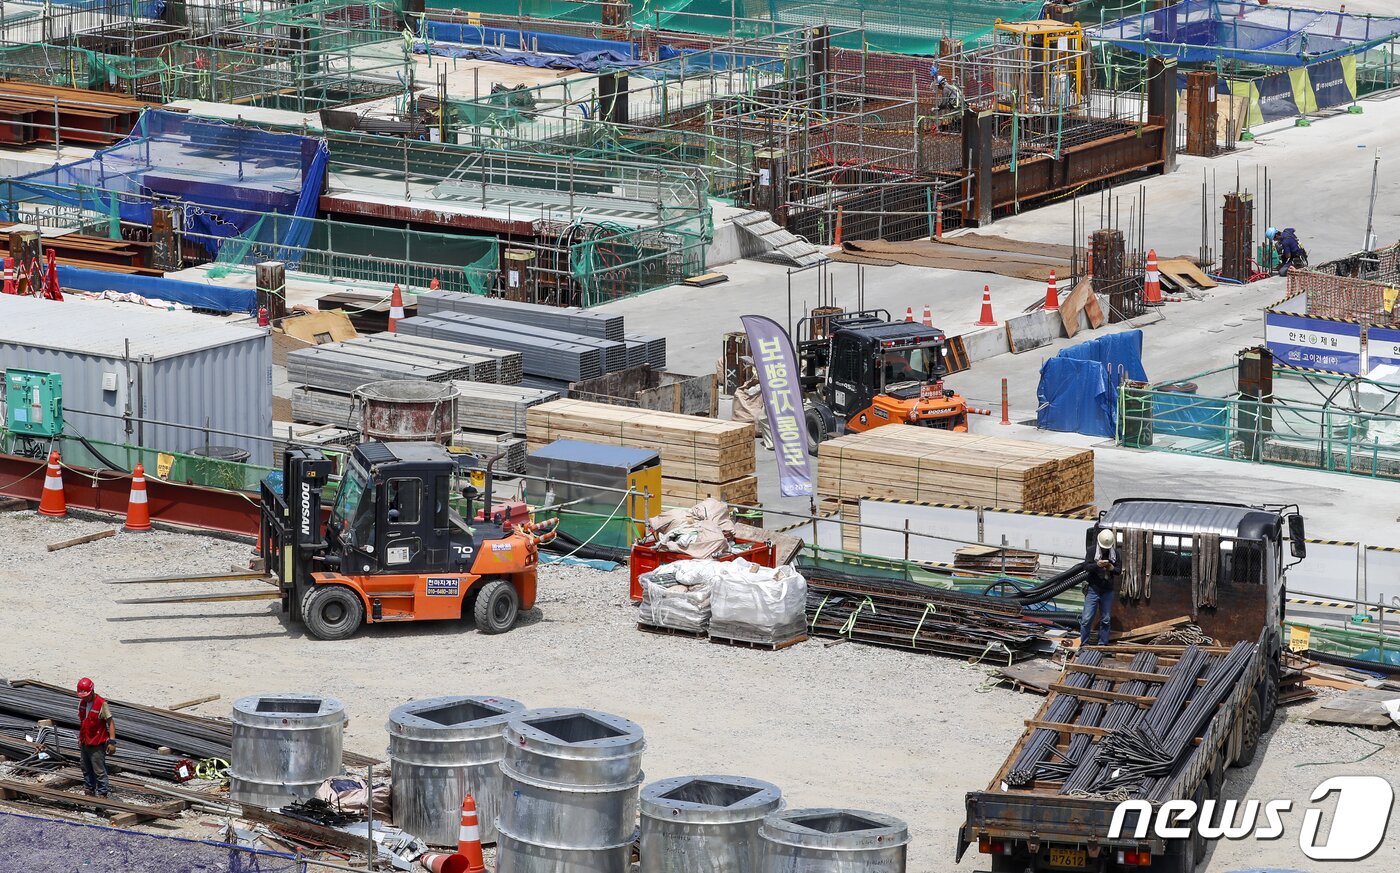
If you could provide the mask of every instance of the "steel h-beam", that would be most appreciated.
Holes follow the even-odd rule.
[[[1163,173],[1168,174],[1176,169],[1177,115],[1177,91],[1176,86],[1177,64],[1175,60],[1153,57],[1148,60],[1149,85],[1148,90],[1148,123],[1161,125],[1164,129],[1162,147]]]
[[[965,174],[971,181],[971,217],[980,226],[989,225],[992,221],[993,194],[992,187],[992,149],[995,130],[995,116],[993,112],[969,109],[964,112],[962,127],[962,146]]]

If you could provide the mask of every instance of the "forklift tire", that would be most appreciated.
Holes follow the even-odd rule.
[[[365,614],[363,601],[352,589],[342,585],[317,585],[309,591],[302,604],[303,623],[312,636],[321,640],[339,640],[348,638],[358,631],[364,620]]]
[[[497,634],[505,632],[513,628],[518,617],[519,597],[513,585],[508,580],[496,579],[484,584],[476,598],[474,609],[475,624],[479,632],[490,634]]]
[[[809,439],[809,454],[817,455],[819,445],[831,436],[831,429],[828,422],[819,409],[808,407],[805,411],[805,422]]]

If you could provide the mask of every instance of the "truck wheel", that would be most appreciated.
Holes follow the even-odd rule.
[[[365,614],[363,602],[357,593],[344,585],[317,585],[308,592],[302,604],[303,622],[311,636],[321,640],[337,640],[349,638],[361,627]]]
[[[1261,716],[1261,733],[1267,732],[1273,725],[1278,706],[1282,667],[1279,653],[1276,650],[1269,660],[1264,678],[1263,693],[1263,704]]]
[[[496,579],[484,584],[477,596],[474,608],[474,616],[477,629],[482,633],[497,634],[510,630],[515,624],[518,616],[519,598],[514,586],[505,580]]]
[[[1249,696],[1243,717],[1241,746],[1232,766],[1243,768],[1247,766],[1254,760],[1260,737],[1261,713],[1260,693],[1257,692]]]

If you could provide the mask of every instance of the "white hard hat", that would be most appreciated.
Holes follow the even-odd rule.
[[[1109,529],[1103,529],[1098,533],[1097,540],[1099,546],[1103,548],[1110,548],[1115,545],[1116,539],[1114,532]]]

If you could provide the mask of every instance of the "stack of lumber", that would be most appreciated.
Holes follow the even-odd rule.
[[[458,431],[452,435],[451,448],[468,451],[481,460],[482,464],[496,455],[503,453],[504,457],[495,466],[492,470],[516,473],[525,473],[527,459],[526,440],[506,434],[497,435],[468,431]]]
[[[669,505],[689,505],[711,496],[732,504],[753,505],[757,504],[757,481],[755,475],[754,430],[752,424],[727,421],[574,400],[559,400],[529,408],[527,415],[529,449],[533,452],[561,439],[656,450],[660,454],[662,470],[662,494]]]
[[[953,564],[956,571],[963,571],[958,575],[1007,574],[1033,578],[1039,567],[1039,554],[1035,552],[991,546],[979,546],[963,546],[955,551]]]
[[[888,500],[1050,513],[1083,513],[1094,500],[1094,458],[1091,450],[904,425],[890,425],[830,440],[820,445],[816,491],[825,508],[841,512],[843,523],[843,548],[859,550],[859,506],[862,499]]]

